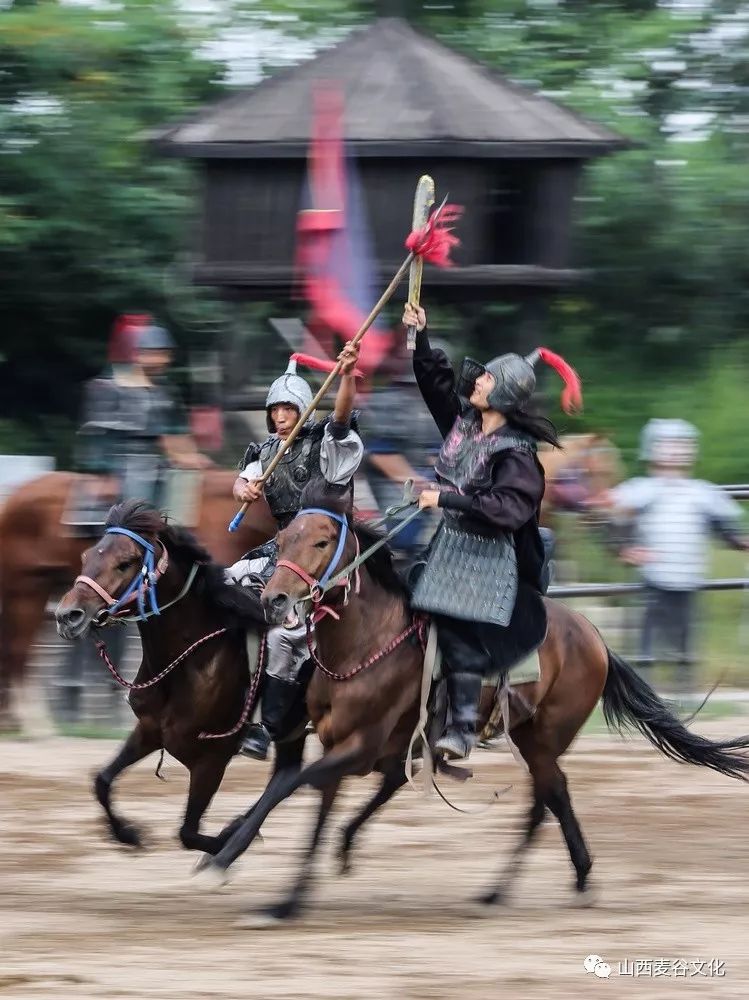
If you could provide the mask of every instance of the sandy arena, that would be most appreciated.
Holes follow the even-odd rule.
[[[543,826],[512,904],[481,918],[470,900],[507,856],[526,806],[525,777],[507,752],[476,755],[476,777],[469,788],[448,784],[453,800],[478,809],[493,789],[514,783],[501,802],[479,816],[461,816],[406,789],[363,832],[350,877],[337,877],[328,836],[317,890],[305,919],[284,929],[240,930],[234,924],[245,908],[275,899],[289,881],[313,817],[313,794],[305,791],[281,807],[264,826],[265,845],[254,847],[238,865],[229,889],[209,894],[190,878],[197,856],[183,851],[175,839],[186,790],[186,771],[170,760],[165,785],[153,776],[155,757],[123,777],[116,800],[121,812],[148,829],[148,849],[135,854],[110,842],[89,791],[89,773],[111,755],[115,745],[102,741],[0,742],[0,998],[101,998],[165,1000],[312,998],[410,998],[506,997],[519,998],[700,996],[742,998],[749,996],[749,788],[706,770],[673,765],[644,744],[590,736],[579,741],[566,763],[574,804],[595,859],[596,906],[586,909],[572,907],[571,867],[555,821]],[[208,817],[207,830],[216,830],[261,791],[267,769],[236,759]],[[338,802],[331,835],[373,785],[352,779]],[[739,734],[749,719],[697,726],[711,736]],[[583,969],[583,959],[594,952],[612,967],[607,982]],[[619,963],[641,961],[637,978],[620,974]],[[665,959],[668,964],[648,970],[647,959]]]

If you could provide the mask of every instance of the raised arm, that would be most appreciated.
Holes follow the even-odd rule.
[[[426,314],[422,308],[415,310],[408,304],[404,308],[403,321],[405,326],[416,326],[417,332],[413,361],[414,373],[423,398],[443,438],[448,434],[461,411],[461,404],[455,389],[455,375],[451,365],[443,351],[431,349],[426,328]]]
[[[356,386],[354,372],[359,355],[359,347],[348,342],[338,356],[338,360],[343,362],[340,375],[340,382],[336,398],[332,423],[348,427],[353,409],[356,395]]]

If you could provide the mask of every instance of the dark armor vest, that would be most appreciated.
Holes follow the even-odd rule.
[[[442,484],[454,490],[469,495],[480,489],[486,489],[490,487],[493,461],[498,454],[507,450],[521,450],[531,453],[536,453],[536,443],[531,436],[519,431],[483,435],[480,414],[473,410],[458,418],[444,441],[436,463],[435,470]]]
[[[412,595],[412,606],[417,609],[470,621],[482,622],[506,627],[512,618],[518,587],[517,559],[512,534],[481,534],[467,522],[464,514],[458,510],[444,509],[442,522],[430,546],[426,565]],[[493,462],[498,453],[511,449],[535,452],[534,439],[519,432],[484,435],[481,430],[481,417],[475,410],[458,418],[445,440],[436,465],[441,487],[469,495],[490,487]]]
[[[301,506],[301,494],[310,479],[321,475],[320,454],[324,430],[324,421],[302,431],[265,484],[264,493],[272,514],[282,529],[293,519]],[[259,458],[264,473],[281,446],[281,439],[273,434],[261,445],[249,445],[243,460],[243,467]]]

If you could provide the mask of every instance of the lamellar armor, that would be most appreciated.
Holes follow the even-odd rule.
[[[430,548],[427,564],[415,588],[412,603],[418,609],[462,619],[507,626],[512,616],[518,587],[517,559],[512,537],[509,533],[483,534],[467,514],[457,509],[443,508],[443,519]],[[520,432],[486,435],[482,434],[481,417],[476,411],[470,411],[457,420],[444,442],[435,469],[442,489],[467,495],[490,489],[494,463],[504,451],[518,450],[534,453],[536,448],[533,438]]]
[[[264,485],[264,494],[273,516],[281,528],[285,527],[300,509],[302,492],[310,479],[321,475],[320,455],[325,426],[325,422],[307,425],[286,453]],[[283,442],[278,436],[274,435],[261,444],[251,444],[245,453],[242,468],[259,459],[264,474]]]

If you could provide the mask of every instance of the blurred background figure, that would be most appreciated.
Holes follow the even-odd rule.
[[[380,516],[390,507],[403,501],[405,483],[412,479],[414,492],[418,494],[434,481],[433,467],[441,445],[440,436],[433,419],[422,400],[413,371],[411,356],[397,358],[389,368],[393,373],[388,383],[375,388],[368,400],[362,418],[363,435],[366,449],[365,466],[367,481],[378,505]],[[406,555],[411,555],[428,542],[439,520],[435,511],[426,510],[393,539],[393,547]],[[387,522],[388,529],[394,526],[401,515]],[[444,350],[446,345],[440,342],[439,347]]]
[[[625,543],[620,553],[622,559],[637,568],[645,586],[645,602],[640,645],[642,663],[650,665],[660,662],[671,666],[674,682],[682,693],[693,692],[695,685],[695,657],[694,638],[697,619],[695,597],[707,574],[710,534],[717,534],[732,548],[747,551],[749,541],[740,534],[742,517],[740,506],[717,485],[691,477],[698,450],[698,432],[692,424],[680,419],[653,419],[642,430],[640,457],[647,465],[647,475],[630,479],[620,484],[607,494],[608,502],[623,521]]]
[[[115,326],[110,344],[109,367],[100,375],[85,383],[78,466],[90,475],[80,483],[63,522],[81,534],[98,534],[110,505],[120,499],[137,497],[159,506],[164,503],[165,475],[168,468],[203,469],[211,465],[211,460],[198,452],[188,431],[184,408],[165,380],[174,357],[174,343],[170,333],[147,316],[121,316]]]
[[[141,498],[158,506],[166,506],[167,471],[171,468],[200,470],[213,464],[197,450],[188,432],[185,411],[165,380],[174,357],[174,343],[169,332],[146,315],[119,316],[113,328],[108,355],[108,368],[85,384],[78,464],[87,475],[76,480],[62,524],[79,536],[95,538],[99,535],[111,505],[125,498]],[[97,676],[102,668],[92,644],[76,642],[66,651],[62,678],[57,681],[63,690],[62,711],[68,722],[77,722],[80,714],[82,693],[88,678]],[[125,626],[111,629],[107,641],[110,656],[120,663],[124,654],[127,632]],[[119,689],[113,684],[110,697],[119,699]]]

